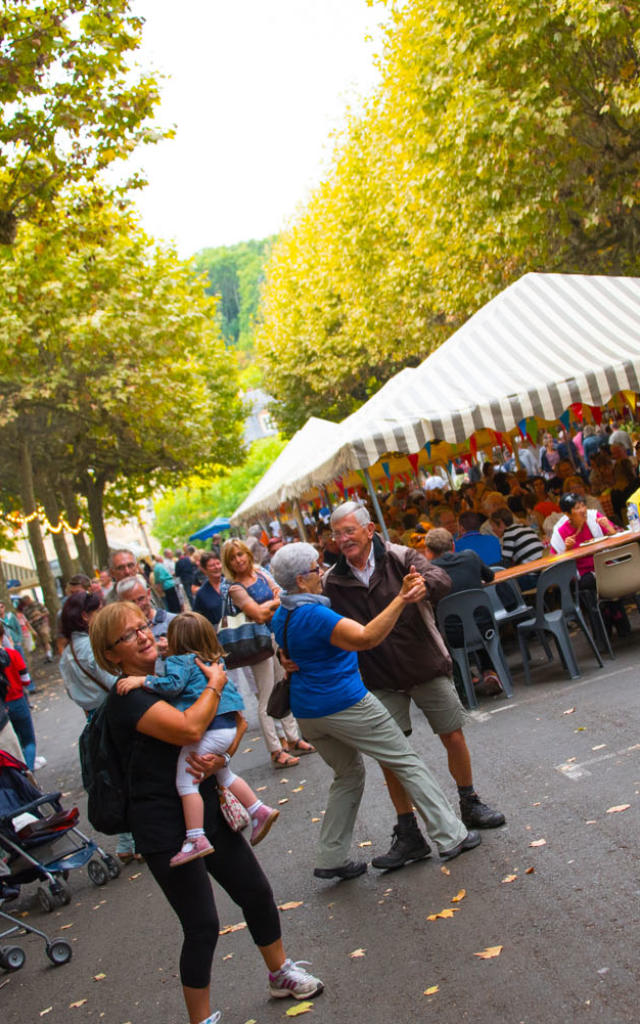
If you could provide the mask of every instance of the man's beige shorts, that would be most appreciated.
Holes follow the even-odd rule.
[[[434,733],[438,735],[445,735],[462,728],[465,723],[466,713],[456,691],[453,680],[447,676],[439,676],[413,687],[409,692],[382,690],[373,691],[375,695],[389,711],[405,735],[410,735],[412,731],[410,709],[411,701],[424,713]]]

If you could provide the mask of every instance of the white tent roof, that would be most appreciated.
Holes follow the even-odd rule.
[[[308,463],[300,477],[291,477],[282,497],[292,497],[349,471],[371,466],[388,452],[418,452],[427,441],[438,440],[461,443],[482,427],[508,433],[523,419],[532,416],[553,422],[573,403],[580,402],[595,406],[603,405],[620,390],[640,391],[640,278],[529,273],[491,300],[418,367],[403,370],[342,424],[333,450]]]
[[[284,486],[301,475],[306,465],[315,460],[324,453],[335,449],[336,439],[340,429],[339,424],[313,417],[293,437],[244,501],[230,518],[232,524],[256,519],[259,514],[272,511],[278,507],[284,499],[282,491]]]

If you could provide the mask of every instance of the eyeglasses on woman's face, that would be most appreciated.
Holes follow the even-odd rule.
[[[322,568],[320,565],[316,565],[316,566],[309,569],[304,575],[318,574],[319,575],[323,572]]]
[[[122,643],[129,644],[137,640],[139,634],[147,635],[151,633],[151,627],[145,624],[141,626],[132,628],[128,630],[112,643],[108,645],[107,650],[109,650]]]

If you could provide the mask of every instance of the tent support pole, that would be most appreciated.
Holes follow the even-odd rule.
[[[301,538],[304,542],[308,542],[308,536],[298,499],[294,498],[293,505],[296,519],[298,523]]]
[[[364,473],[366,484],[374,509],[377,518],[381,528],[382,535],[387,543],[389,540],[389,535],[373,483],[370,476],[368,469],[364,468]]]
[[[333,512],[333,505],[332,505],[328,490],[326,487],[322,487],[320,491],[324,494],[325,503],[331,512]]]

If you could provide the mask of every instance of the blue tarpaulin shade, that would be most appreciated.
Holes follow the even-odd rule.
[[[212,521],[207,525],[189,537],[189,541],[200,540],[205,540],[209,538],[214,534],[230,528],[230,522],[229,518],[219,517]]]

